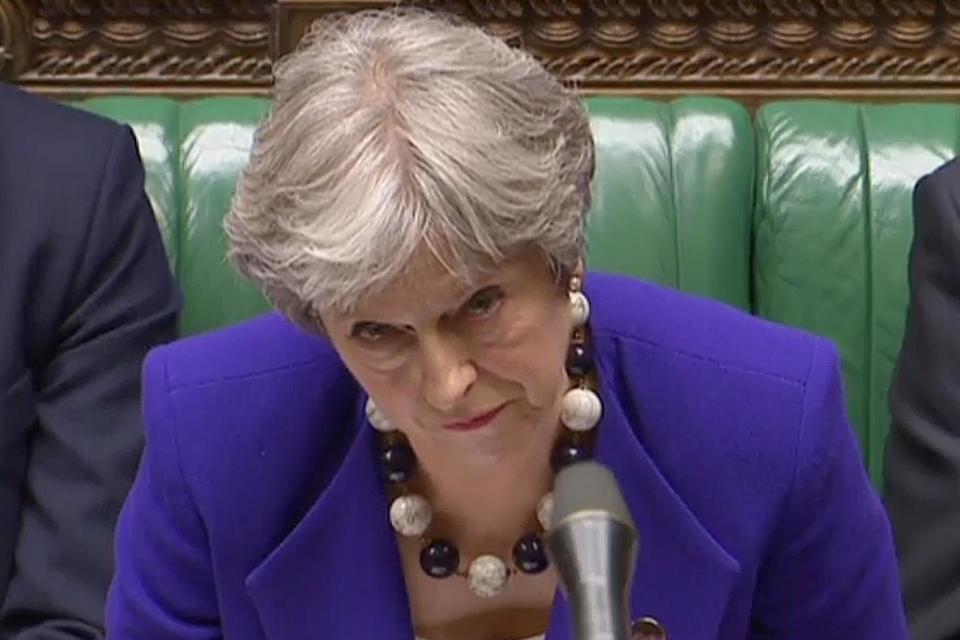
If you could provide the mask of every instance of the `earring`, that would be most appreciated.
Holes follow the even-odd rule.
[[[590,312],[590,306],[588,298],[582,290],[582,277],[575,275],[570,277],[569,288],[569,297],[572,311],[573,327],[575,331],[584,327],[589,320]]]
[[[602,403],[597,393],[588,387],[586,379],[593,367],[593,355],[589,352],[586,342],[585,327],[590,315],[590,306],[588,298],[582,290],[582,278],[578,275],[572,275],[569,284],[569,296],[572,312],[573,327],[566,365],[567,372],[574,381],[574,386],[562,397],[561,422],[570,430],[576,432],[584,432],[592,430],[598,423],[602,413]]]

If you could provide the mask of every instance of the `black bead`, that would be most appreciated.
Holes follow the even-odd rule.
[[[571,344],[568,349],[566,364],[566,370],[569,375],[573,377],[584,377],[593,369],[593,356],[589,347],[584,344]]]
[[[445,578],[454,574],[459,566],[459,551],[453,543],[445,540],[433,540],[423,548],[420,555],[420,565],[426,574],[435,578]]]
[[[552,452],[551,463],[554,472],[557,473],[572,463],[588,460],[592,458],[592,456],[589,448],[583,445],[567,443],[559,443]]]
[[[542,540],[537,534],[531,533],[526,535],[517,542],[513,550],[513,556],[514,562],[517,568],[524,573],[529,574],[536,574],[541,572],[546,569],[549,563]]]
[[[391,483],[407,482],[415,471],[417,464],[416,456],[411,446],[405,441],[398,441],[381,449],[380,458],[382,479]]]

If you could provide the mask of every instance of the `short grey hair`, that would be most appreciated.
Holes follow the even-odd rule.
[[[462,20],[424,10],[396,9],[349,13],[314,24],[296,51],[276,64],[273,106],[256,132],[249,162],[243,171],[225,224],[229,258],[241,273],[257,283],[273,306],[303,327],[317,330],[320,310],[346,310],[403,274],[418,250],[426,247],[455,275],[467,283],[510,256],[538,248],[557,274],[574,268],[585,252],[585,222],[594,167],[594,146],[587,114],[575,90],[564,86],[527,53]]]

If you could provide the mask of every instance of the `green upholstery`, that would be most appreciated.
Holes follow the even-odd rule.
[[[888,387],[903,335],[908,292],[906,265],[912,236],[911,199],[913,186],[919,177],[958,153],[960,107],[936,105],[863,106],[828,102],[795,102],[768,105],[758,113],[757,201],[754,218],[755,256],[755,312],[771,319],[804,328],[835,340],[842,354],[849,416],[857,428],[872,477],[879,483],[884,447],[889,426]]]
[[[907,296],[906,261],[912,231],[910,194],[917,178],[956,154],[960,132],[960,107],[941,105],[861,106],[857,104],[814,101],[766,104],[754,117],[735,101],[703,98],[658,102],[626,97],[598,97],[587,100],[598,144],[598,169],[589,239],[590,267],[631,274],[735,305],[771,319],[801,327],[835,340],[842,352],[849,411],[873,477],[879,482],[883,447],[888,426],[887,389],[902,335]],[[225,261],[221,224],[239,171],[249,151],[255,126],[267,109],[267,100],[247,97],[211,98],[180,102],[148,97],[108,97],[85,101],[79,105],[133,125],[147,169],[147,189],[160,221],[172,264],[185,294],[184,335],[207,330],[254,315],[267,307],[260,294],[234,274]]]
[[[637,275],[659,283],[719,299],[747,310],[750,306],[750,274],[751,210],[754,166],[752,125],[745,109],[733,102],[714,99],[688,99],[667,103],[607,97],[592,99],[588,104],[597,143],[597,172],[594,184],[594,203],[589,228],[589,260],[591,268]]]
[[[169,99],[108,97],[84,101],[80,106],[130,124],[136,134],[146,170],[146,190],[156,212],[166,244],[172,268],[178,279],[185,299],[180,331],[186,335],[208,330],[255,315],[268,308],[257,290],[237,275],[226,262],[221,221],[229,206],[237,176],[249,153],[255,128],[268,106],[267,100],[247,97],[213,98],[181,103]]]

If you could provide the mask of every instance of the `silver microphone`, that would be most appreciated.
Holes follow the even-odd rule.
[[[555,479],[553,512],[550,527],[546,535],[547,552],[558,574],[561,587],[571,605],[575,640],[630,640],[630,611],[628,601],[638,550],[638,533],[613,475],[606,467],[594,462],[575,463],[562,470]]]

